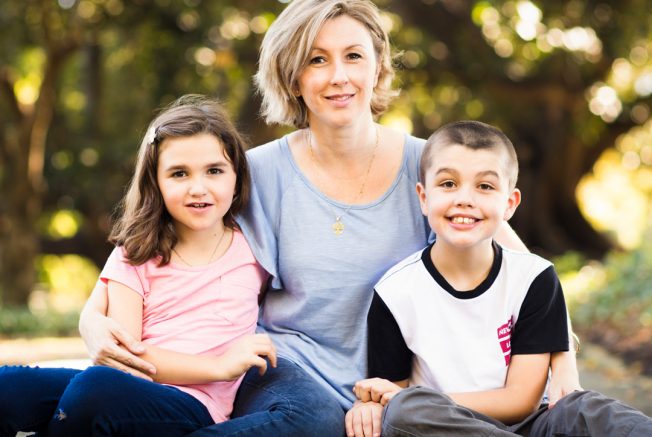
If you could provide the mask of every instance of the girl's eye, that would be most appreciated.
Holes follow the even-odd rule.
[[[215,174],[219,174],[223,173],[223,170],[218,168],[211,168],[209,169],[208,170],[208,174],[215,175]]]
[[[348,58],[353,60],[357,60],[362,58],[362,55],[354,52],[355,53],[349,53],[347,56]]]
[[[172,173],[171,176],[174,178],[180,178],[185,176],[187,172],[180,170]]]
[[[453,188],[455,187],[455,183],[454,182],[449,180],[450,181],[443,181],[438,185],[444,188]]]

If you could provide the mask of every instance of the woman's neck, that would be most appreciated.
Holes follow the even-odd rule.
[[[341,164],[343,161],[356,162],[361,158],[368,157],[372,152],[376,144],[379,126],[377,126],[370,117],[368,121],[354,125],[339,128],[335,128],[321,124],[312,122],[308,129],[310,138],[310,146],[313,152],[319,161],[327,165],[334,162]]]
[[[493,264],[494,258],[494,252],[491,238],[481,243],[469,248],[458,248],[450,245],[442,241],[438,241],[433,245],[430,256],[433,263],[438,271],[455,290],[462,291],[467,291],[475,289],[478,286],[487,278]]]

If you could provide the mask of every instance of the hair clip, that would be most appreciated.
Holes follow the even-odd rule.
[[[145,135],[145,138],[146,144],[150,145],[152,144],[156,144],[157,136],[157,130],[159,129],[152,126],[148,130]]]

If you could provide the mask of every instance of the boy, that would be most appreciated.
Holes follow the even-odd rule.
[[[369,375],[378,377],[357,382],[353,390],[360,400],[379,402],[385,406],[381,435],[574,435],[652,435],[652,420],[634,409],[594,392],[575,392],[565,397],[553,408],[539,407],[546,384],[551,352],[568,350],[569,343],[566,308],[560,283],[551,263],[533,254],[510,251],[497,245],[492,239],[503,220],[510,219],[520,202],[520,193],[516,186],[518,164],[513,145],[500,130],[480,122],[464,121],[443,126],[428,139],[421,160],[421,181],[416,185],[421,208],[437,238],[431,246],[396,265],[377,284],[368,317],[369,339]]]

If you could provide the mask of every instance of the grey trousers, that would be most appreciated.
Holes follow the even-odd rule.
[[[461,406],[444,394],[428,388],[417,386],[400,391],[385,408],[382,421],[382,437],[402,436],[513,436],[517,435],[531,437],[548,436],[563,437],[561,436],[625,437],[652,436],[652,419],[623,403],[593,391],[577,391],[562,398],[553,409],[549,409],[544,405],[522,422],[508,426],[497,420]]]

